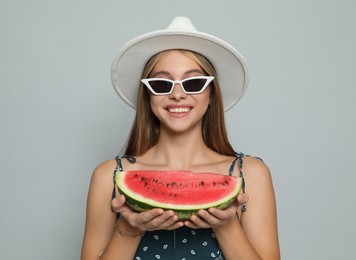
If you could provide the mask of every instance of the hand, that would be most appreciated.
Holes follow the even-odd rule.
[[[184,222],[184,225],[188,226],[188,227],[196,229],[201,228],[211,228],[225,225],[231,220],[237,217],[237,211],[239,207],[248,202],[248,195],[244,193],[239,193],[235,202],[231,206],[224,210],[222,210],[215,208],[211,208],[207,210],[199,210],[196,215],[191,216],[189,220]]]
[[[113,211],[120,214],[128,223],[130,225],[143,231],[149,231],[165,229],[166,230],[172,230],[183,226],[183,222],[178,222],[178,218],[176,214],[171,210],[165,211],[159,208],[152,209],[144,212],[139,213],[135,212],[128,207],[125,203],[125,197],[118,193],[115,194],[119,194],[113,199],[111,204]]]

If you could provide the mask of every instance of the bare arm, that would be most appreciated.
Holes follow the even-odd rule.
[[[112,174],[117,163],[113,160],[105,162],[97,167],[93,173],[88,195],[86,224],[81,257],[82,260],[97,260],[99,255],[101,255],[100,260],[110,260],[119,259],[117,260],[133,259],[141,238],[140,234],[144,231],[148,231],[160,229],[174,229],[182,226],[183,222],[177,222],[178,218],[173,211],[164,211],[161,209],[153,209],[145,212],[139,213],[134,212],[126,206],[124,197],[117,192],[117,197],[111,201],[113,186]],[[115,223],[119,225],[123,232],[120,233],[115,230]],[[115,212],[120,213],[120,217],[117,221]],[[136,234],[134,238],[130,236]]]
[[[241,216],[241,224],[237,219],[233,219],[225,226],[216,228],[215,231],[220,245],[227,259],[280,259],[277,228],[277,222],[275,198],[272,181],[269,169],[264,163],[257,159],[250,157],[245,157],[243,169],[245,179],[247,184],[246,191],[249,197],[248,208]]]
[[[277,226],[276,208],[275,199],[271,176],[268,167],[258,159],[245,156],[243,170],[246,183],[246,192],[249,198],[247,211],[241,214],[241,209],[235,205],[226,210],[211,209],[199,212],[200,218],[195,216],[191,218],[191,224],[186,224],[194,228],[203,227],[212,227],[225,257],[227,260],[242,259],[271,259],[276,260],[280,259]],[[236,216],[238,211],[241,220]]]
[[[116,221],[116,216],[111,207],[111,194],[113,186],[112,177],[116,163],[113,159],[103,163],[97,167],[93,173],[89,190],[88,196],[86,220],[85,232],[83,242],[81,260],[97,260],[100,253],[105,250],[105,254],[99,259],[119,259],[121,260],[128,259],[132,260],[137,247],[140,241],[140,237],[134,238],[126,238],[119,235],[114,228]]]

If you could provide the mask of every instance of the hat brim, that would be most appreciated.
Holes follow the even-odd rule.
[[[112,84],[115,90],[124,101],[133,108],[136,108],[138,92],[138,87],[143,69],[150,58],[154,55],[165,50],[178,49],[190,50],[198,53],[206,57],[213,65],[217,73],[222,95],[224,110],[226,111],[238,102],[246,90],[248,82],[248,75],[245,61],[238,51],[226,42],[218,38],[208,34],[196,31],[159,30],[136,37],[121,48],[117,54],[112,64],[111,73]]]

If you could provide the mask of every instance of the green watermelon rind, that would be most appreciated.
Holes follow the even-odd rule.
[[[123,193],[126,199],[126,204],[133,210],[137,212],[141,212],[156,208],[161,208],[165,210],[173,210],[178,217],[179,220],[185,220],[190,218],[190,216],[196,214],[200,209],[204,209],[206,210],[210,208],[226,209],[227,208],[236,200],[237,195],[236,195],[230,199],[220,204],[216,204],[216,205],[212,203],[210,206],[203,207],[197,206],[195,208],[187,209],[182,209],[175,207],[167,207],[156,205],[152,205],[136,200],[129,196],[124,193]]]
[[[156,201],[143,197],[138,194],[134,194],[127,189],[125,185],[122,184],[121,172],[116,175],[116,183],[118,187],[120,192],[124,195],[126,200],[126,204],[133,210],[137,212],[141,212],[156,208],[161,208],[165,210],[173,210],[176,214],[180,220],[189,219],[190,216],[196,214],[201,208],[206,210],[210,208],[225,209],[229,207],[235,200],[241,189],[242,183],[242,178],[237,176],[237,184],[234,191],[227,196],[217,201],[196,205],[181,205],[165,203],[160,203]]]

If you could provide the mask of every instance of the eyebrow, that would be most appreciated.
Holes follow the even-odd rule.
[[[157,77],[157,75],[167,76],[171,76],[171,74],[167,71],[161,70],[163,71],[158,71],[154,73],[151,75],[149,76],[152,77]],[[203,75],[204,75],[203,71],[198,69],[195,69],[187,71],[183,74],[186,75],[193,73],[199,73]]]

